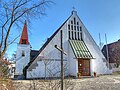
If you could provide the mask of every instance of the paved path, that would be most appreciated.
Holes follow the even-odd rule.
[[[66,90],[120,90],[120,75],[103,75],[105,76],[101,76],[94,78],[89,78],[77,79],[73,79],[69,81],[70,80],[65,81],[67,82],[67,87],[70,88]],[[54,80],[54,82],[52,81],[53,83],[44,82],[39,80],[36,80],[34,83],[32,80],[32,84],[29,83],[31,82],[28,80],[23,81],[18,81],[16,82],[15,80],[15,86],[17,87],[16,90],[33,90],[32,88],[34,85],[37,89],[35,90],[48,90],[49,87],[51,87],[53,84],[55,87],[55,83],[59,83],[56,81],[60,81],[58,80]],[[59,85],[57,84],[56,84],[57,87],[60,87],[60,83]],[[59,89],[53,89],[55,90],[61,90]],[[47,89],[43,89],[44,88],[45,88],[48,87]],[[49,90],[53,90],[51,89],[49,89]],[[52,85],[50,86],[47,85]],[[70,89],[71,88],[73,89]]]

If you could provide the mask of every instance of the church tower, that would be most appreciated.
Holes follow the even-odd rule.
[[[19,43],[17,45],[16,59],[16,68],[15,75],[19,75],[17,76],[22,75],[23,75],[23,70],[25,66],[29,63],[30,59],[30,46],[28,38],[28,34],[26,21],[25,21],[22,33]]]

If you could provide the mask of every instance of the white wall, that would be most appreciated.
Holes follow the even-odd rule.
[[[84,24],[82,28],[83,30],[83,37],[84,41],[92,55],[94,59],[92,61],[92,67],[91,65],[92,69],[92,72],[97,72],[97,74],[106,74],[111,73],[111,72],[107,66],[106,65],[106,61],[103,60],[106,60],[101,51],[91,36],[84,26]]]
[[[77,59],[76,59],[71,47],[69,43],[69,51],[68,56],[69,56],[68,60],[69,64],[69,74],[73,76],[77,76],[78,68],[78,63]]]
[[[43,61],[38,61],[37,63],[38,65],[39,66],[34,69],[32,69],[32,71],[27,70],[27,78],[44,78],[45,76],[45,70],[46,72],[46,77],[60,77],[61,66],[61,62],[60,61],[52,60],[54,61],[49,60],[46,66],[46,70],[45,67],[45,60],[41,60]],[[64,68],[65,66],[64,70],[65,68],[64,73],[65,77],[67,74],[66,68],[67,70],[66,66],[67,68],[66,64],[67,66],[67,61],[64,61]]]
[[[30,59],[30,45],[28,45],[18,44],[17,47],[16,60],[16,68],[15,73],[16,75],[20,75],[23,74],[23,68],[29,63]],[[22,53],[22,49],[25,53],[25,55],[23,58]]]

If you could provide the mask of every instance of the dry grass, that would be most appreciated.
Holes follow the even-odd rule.
[[[120,72],[114,72],[111,74],[116,75],[120,75]]]
[[[11,79],[4,78],[0,77],[0,90],[15,90],[13,86],[13,83]]]

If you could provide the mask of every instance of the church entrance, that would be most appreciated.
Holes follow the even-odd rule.
[[[90,76],[90,59],[78,59],[78,73],[82,74],[80,75],[83,76]]]

